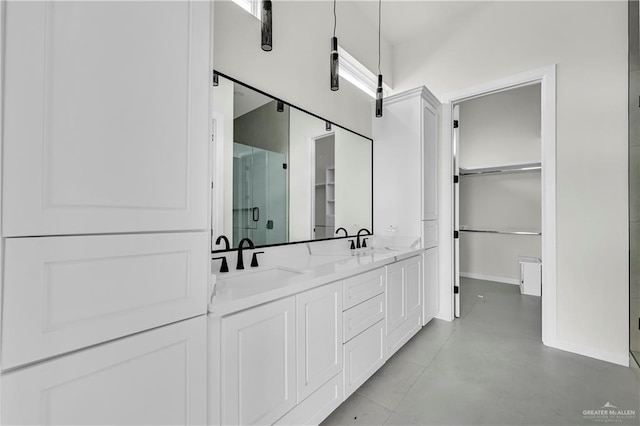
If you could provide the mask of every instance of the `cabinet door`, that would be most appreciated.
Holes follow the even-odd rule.
[[[116,425],[205,424],[207,412],[206,397],[207,382],[206,375],[206,315],[198,317],[81,351],[36,365],[20,369],[3,375],[2,404],[2,424]]]
[[[386,359],[385,348],[386,339],[385,338],[385,321],[380,321],[375,324],[348,342],[344,346],[344,358],[345,362],[344,375],[344,387],[345,399],[347,398],[383,365]]]
[[[437,152],[438,128],[437,111],[425,101],[423,101],[423,115],[422,119],[423,131],[423,143],[422,152],[423,156],[422,167],[423,182],[422,187],[422,198],[423,202],[422,211],[422,220],[435,220],[438,216],[438,203],[437,178],[438,174],[437,167],[438,163]]]
[[[4,236],[55,235],[207,229],[209,121],[210,2],[43,2],[7,2],[4,90],[3,203],[2,216]]]
[[[296,375],[295,296],[286,298],[226,317],[222,318],[222,365],[221,420],[224,425],[272,424],[296,405]]]
[[[341,371],[343,366],[342,351],[342,282],[338,282],[302,293],[296,296],[297,314],[297,401],[300,402]]]
[[[387,327],[387,333],[390,333],[401,325],[407,318],[406,302],[407,296],[407,289],[406,284],[404,262],[397,262],[386,267],[387,269],[387,311],[386,315]]]
[[[423,305],[423,326],[438,314],[439,301],[438,280],[438,248],[434,247],[425,251],[423,255],[424,266]]]
[[[422,297],[423,287],[422,255],[410,258],[404,261],[406,285],[406,305],[407,317],[410,317],[416,314],[420,314],[422,317]]]
[[[207,232],[140,234],[30,238],[9,238],[5,244],[5,259],[2,332],[2,366],[6,369],[60,354],[205,313],[206,309],[207,280],[210,273],[208,249],[209,240]]]

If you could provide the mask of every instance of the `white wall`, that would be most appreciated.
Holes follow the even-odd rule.
[[[333,3],[326,1],[273,1],[273,51],[263,52],[260,47],[260,22],[233,2],[217,0],[215,4],[215,30],[214,68],[221,72],[302,108],[367,136],[371,135],[371,98],[341,78],[340,91],[332,92],[329,88],[329,64],[330,44],[333,28]],[[371,69],[377,68],[377,28],[362,16],[356,6],[349,2],[339,1],[337,10],[338,16],[337,36],[340,44],[350,53]],[[383,38],[383,57],[391,58],[390,50]],[[391,70],[385,70],[385,81],[391,82]]]
[[[459,151],[459,165],[464,168],[484,167],[539,162],[541,157],[540,124],[541,100],[540,85],[530,85],[469,100],[460,104]],[[541,231],[541,211],[542,207],[541,174],[539,170],[516,173],[460,176],[460,225],[483,229],[507,229],[533,231]],[[541,257],[541,237],[526,235],[484,234],[460,233],[460,273],[470,276],[485,277],[493,280],[518,284],[520,272],[518,261],[518,256]]]
[[[484,3],[471,14],[462,14],[455,27],[445,32],[426,33],[394,48],[394,91],[403,91],[423,84],[429,87],[437,96],[551,64],[557,63],[557,177],[557,345],[592,356],[624,363],[628,353],[629,249],[628,219],[627,68],[627,1],[607,2],[506,2]]]
[[[540,84],[505,91],[465,101],[460,104],[459,131],[460,143],[459,166],[465,168],[474,168],[537,162],[541,162],[541,103]]]

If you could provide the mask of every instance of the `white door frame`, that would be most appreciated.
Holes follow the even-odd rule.
[[[311,182],[310,189],[310,200],[311,212],[310,225],[311,223],[309,240],[315,240],[315,195],[316,173],[316,153],[316,146],[317,140],[333,135],[335,136],[335,130],[325,130],[325,131],[313,134],[308,137],[309,154],[309,158],[310,182]]]
[[[452,121],[453,105],[462,101],[518,87],[535,84],[541,84],[541,140],[542,186],[542,342],[548,346],[557,346],[556,271],[556,64],[548,66],[450,93],[443,96],[442,116],[443,124],[440,176],[440,182],[447,182],[441,186],[440,235],[450,236],[441,240],[440,251],[440,270],[442,274],[440,278],[440,311],[438,319],[453,320],[453,179],[453,142]]]

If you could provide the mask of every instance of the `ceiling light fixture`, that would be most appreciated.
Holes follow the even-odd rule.
[[[268,52],[272,50],[272,0],[262,0],[262,10],[261,19],[262,23],[261,38],[261,46],[262,50]]]
[[[376,104],[375,102],[376,117],[382,117],[383,113],[383,87],[382,89],[383,77],[381,71],[381,0],[379,0],[379,8],[378,13],[379,17],[378,40],[378,72],[379,70],[378,79],[378,83],[376,93]]]
[[[216,87],[219,85],[219,75],[214,70],[213,75],[213,80],[212,84],[215,88]]]
[[[277,112],[283,112],[284,110],[284,102],[279,100],[277,102]]]
[[[334,23],[333,36],[331,39],[330,67],[330,87],[333,92],[339,90],[339,77],[338,73],[339,67],[338,41],[336,35],[337,18],[336,11],[336,6],[337,0],[334,0],[333,5]]]
[[[325,130],[327,131],[331,131],[332,127],[330,122],[328,121],[326,121],[325,124]]]

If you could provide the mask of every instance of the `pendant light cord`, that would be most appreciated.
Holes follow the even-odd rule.
[[[334,0],[334,6],[333,10],[334,18],[334,22],[333,37],[337,36],[336,35],[337,18],[336,11],[336,4],[337,0]]]
[[[383,74],[381,72],[381,1],[383,0],[379,0],[379,11],[378,9],[379,15],[379,20],[378,49],[378,54],[379,58],[378,63],[378,68],[379,74]]]

